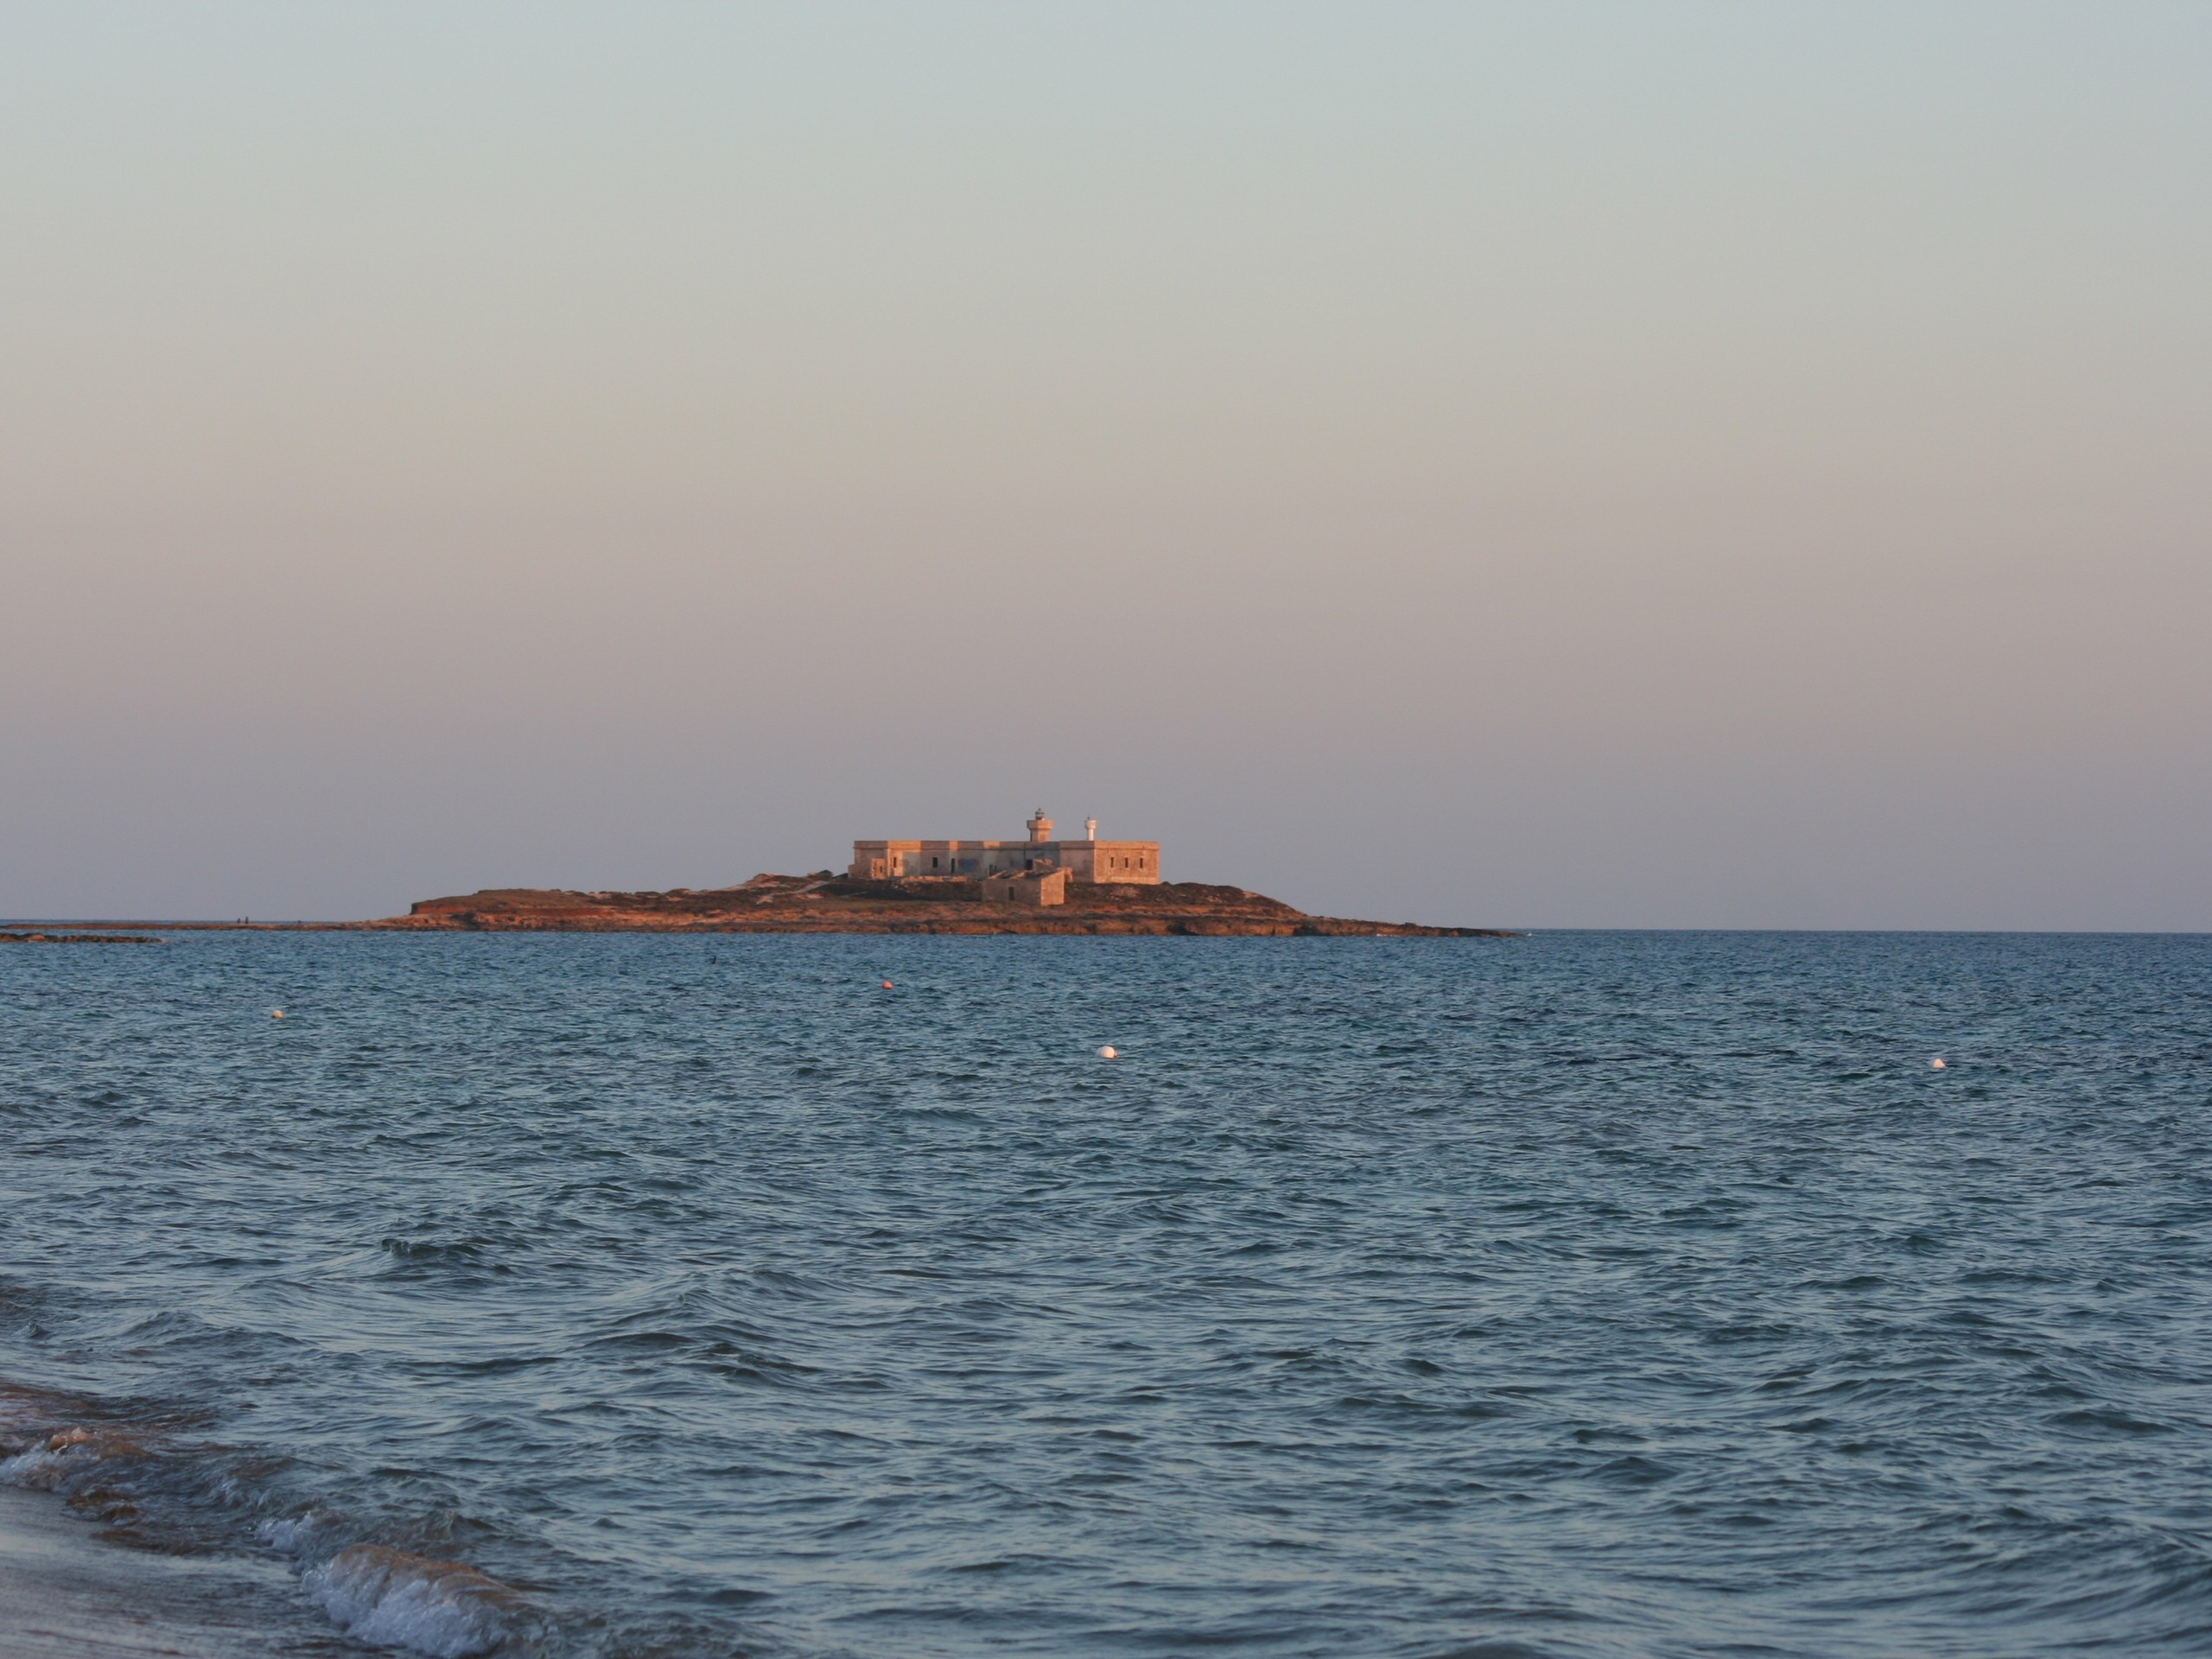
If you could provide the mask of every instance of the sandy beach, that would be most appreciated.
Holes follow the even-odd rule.
[[[260,1659],[301,1651],[292,1583],[282,1567],[153,1554],[102,1541],[92,1526],[71,1513],[57,1497],[43,1493],[0,1486],[0,1650],[12,1659],[146,1659],[149,1656],[175,1656],[184,1659]]]

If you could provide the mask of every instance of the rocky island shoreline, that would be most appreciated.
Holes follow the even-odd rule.
[[[948,877],[860,879],[824,871],[806,877],[760,874],[738,887],[638,893],[500,888],[416,902],[406,916],[340,925],[364,931],[472,931],[1091,935],[1256,937],[1510,938],[1510,931],[1381,922],[1310,915],[1277,899],[1234,887],[1195,883],[1078,883],[1067,886],[1065,901],[1043,908],[986,898],[984,881]]]

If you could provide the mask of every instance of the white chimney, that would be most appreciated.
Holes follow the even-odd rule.
[[[1095,817],[1085,818],[1085,840],[1096,841],[1097,837],[1097,821]]]

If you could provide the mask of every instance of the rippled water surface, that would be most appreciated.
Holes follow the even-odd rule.
[[[1548,935],[1513,942],[186,936],[162,947],[0,946],[0,1446],[10,1478],[60,1491],[139,1544],[281,1560],[299,1651],[345,1652],[354,1637],[453,1654],[497,1648],[557,1656],[1510,1656],[2204,1653],[2212,1637],[2212,941],[2194,938]]]

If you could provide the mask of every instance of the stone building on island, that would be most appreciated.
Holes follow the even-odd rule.
[[[1160,884],[1159,843],[1151,842],[1099,840],[1096,818],[1086,820],[1084,839],[1054,840],[1052,821],[1039,809],[1027,823],[1028,838],[1021,842],[983,840],[856,840],[849,875],[863,880],[946,877],[982,880],[985,899],[1044,905],[1064,903],[1066,882]]]

